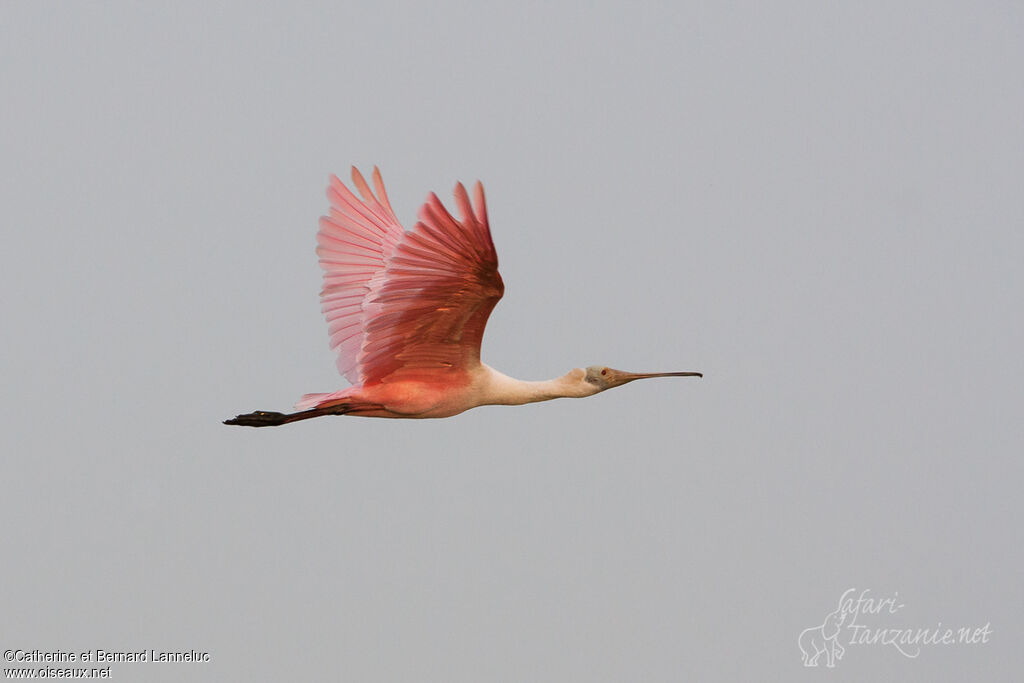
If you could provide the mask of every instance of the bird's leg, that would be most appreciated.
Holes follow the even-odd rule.
[[[255,427],[276,426],[302,420],[328,415],[344,415],[357,410],[368,410],[383,409],[382,405],[367,403],[340,403],[340,404],[318,407],[293,413],[284,413],[268,411],[256,411],[251,413],[239,415],[234,418],[225,420],[223,424]]]
[[[287,423],[294,414],[286,414],[278,412],[259,411],[255,411],[247,414],[241,414],[231,419],[225,420],[223,423],[227,425],[235,425],[257,427],[281,425]]]

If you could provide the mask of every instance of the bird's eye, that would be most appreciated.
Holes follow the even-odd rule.
[[[602,369],[601,374],[602,375],[607,375],[608,370],[606,369]]]

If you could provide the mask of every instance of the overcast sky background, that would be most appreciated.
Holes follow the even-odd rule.
[[[209,664],[113,664],[115,680],[567,681],[818,680],[826,672],[802,667],[797,635],[822,622],[848,587],[900,598],[897,614],[860,620],[871,627],[992,626],[988,644],[926,647],[915,660],[880,645],[849,645],[831,680],[1017,680],[1024,665],[1021,512],[1024,441],[1024,10],[1019,3],[872,3],[838,7],[814,3],[352,3],[281,4],[6,3],[0,21],[0,147],[4,298],[1,649],[209,650]],[[705,379],[639,383],[583,401],[485,408],[437,422],[329,418],[263,431],[222,426],[239,411],[288,408],[302,393],[341,389],[319,309],[315,233],[329,172],[347,176],[350,164],[381,167],[397,216],[408,226],[429,190],[448,201],[455,181],[483,180],[507,293],[493,314],[482,350],[486,363],[523,379],[546,379],[595,362],[630,370],[704,370]]]

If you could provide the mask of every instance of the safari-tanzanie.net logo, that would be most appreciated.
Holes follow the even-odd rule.
[[[969,645],[988,643],[992,630],[989,622],[981,626],[944,626],[941,622],[927,628],[900,626],[905,620],[900,612],[906,606],[899,598],[898,591],[887,597],[873,597],[870,589],[863,589],[858,593],[856,588],[849,588],[842,595],[835,609],[827,614],[821,624],[810,627],[800,633],[798,640],[804,666],[813,667],[822,665],[832,667],[847,654],[848,650],[861,646],[875,646],[890,647],[904,657],[918,658],[923,648],[931,646]]]

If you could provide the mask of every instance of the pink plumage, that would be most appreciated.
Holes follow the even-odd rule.
[[[324,274],[324,285],[321,294],[322,311],[327,319],[331,348],[338,353],[337,364],[339,372],[354,384],[362,383],[358,360],[364,337],[367,309],[380,285],[387,258],[405,234],[390,206],[378,169],[374,169],[373,180],[380,198],[375,197],[359,172],[353,166],[352,173],[353,181],[366,201],[361,201],[335,176],[331,176],[327,194],[331,207],[328,215],[321,217],[317,251]],[[377,282],[371,282],[377,274]]]

